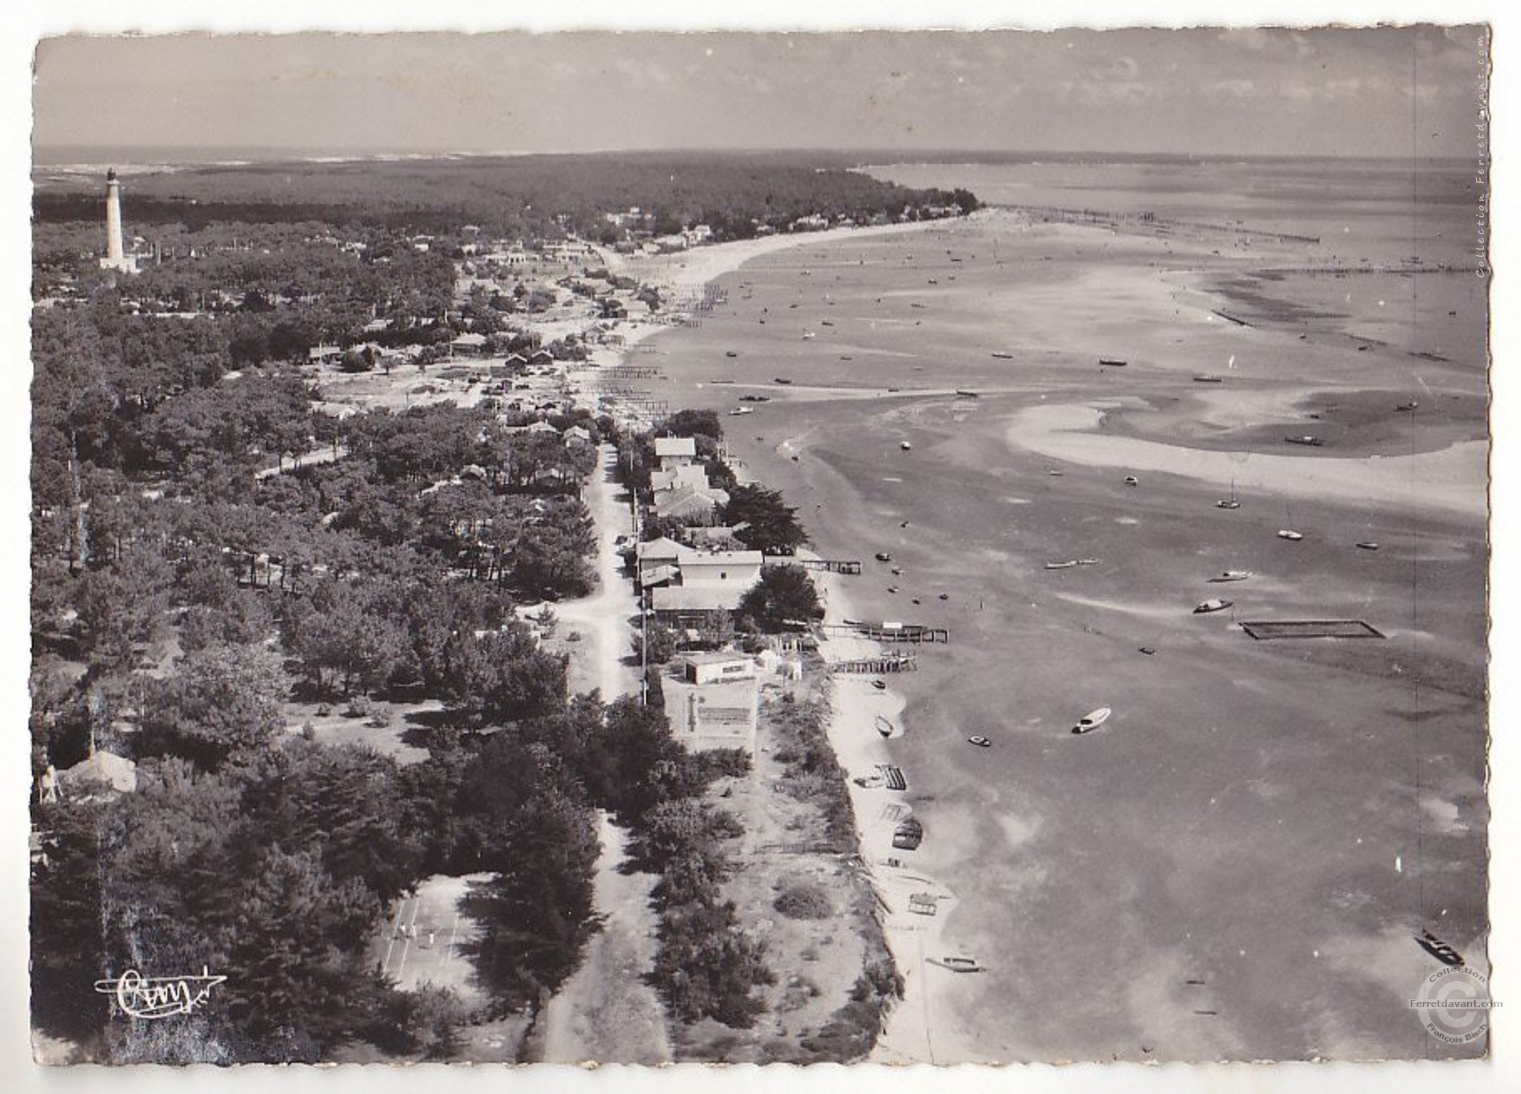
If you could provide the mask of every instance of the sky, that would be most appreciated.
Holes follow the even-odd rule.
[[[42,162],[58,147],[217,150],[227,157],[271,148],[306,155],[688,148],[942,149],[1265,155],[1474,156],[1487,50],[1480,27],[1292,30],[1249,29],[788,34],[660,33],[285,35],[58,37],[41,41],[35,59],[33,143]]]

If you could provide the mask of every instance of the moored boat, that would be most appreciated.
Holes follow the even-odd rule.
[[[1075,734],[1084,734],[1090,732],[1104,724],[1111,717],[1112,711],[1110,707],[1102,707],[1096,709],[1083,717],[1074,725],[1071,732]]]
[[[1193,614],[1206,614],[1224,610],[1233,606],[1233,602],[1217,598],[1211,598],[1197,605],[1193,610]]]

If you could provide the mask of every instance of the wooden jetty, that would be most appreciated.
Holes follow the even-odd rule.
[[[918,671],[917,658],[913,655],[884,655],[879,657],[847,660],[831,663],[829,667],[830,671],[836,673],[877,675],[882,674]]]
[[[855,624],[825,624],[820,627],[824,634],[852,634],[883,642],[920,644],[949,643],[949,629],[916,624],[895,622],[863,623]]]
[[[807,570],[854,575],[859,575],[862,571],[862,562],[857,560],[815,559],[791,557],[766,557],[766,564],[792,564]]]

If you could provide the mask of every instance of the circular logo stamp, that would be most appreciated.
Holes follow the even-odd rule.
[[[1488,1028],[1488,1012],[1491,1005],[1486,976],[1469,966],[1457,965],[1438,970],[1424,980],[1416,998],[1411,1003],[1428,1032],[1440,1041],[1452,1045],[1468,1045],[1483,1038]]]

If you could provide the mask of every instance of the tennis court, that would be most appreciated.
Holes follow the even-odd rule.
[[[383,972],[391,976],[402,990],[414,990],[425,984],[451,988],[467,1003],[484,1002],[485,996],[474,981],[474,969],[464,948],[479,935],[475,921],[465,916],[461,908],[472,884],[487,881],[491,875],[484,873],[461,876],[435,875],[421,882],[414,893],[399,900],[377,943],[377,959]]]

